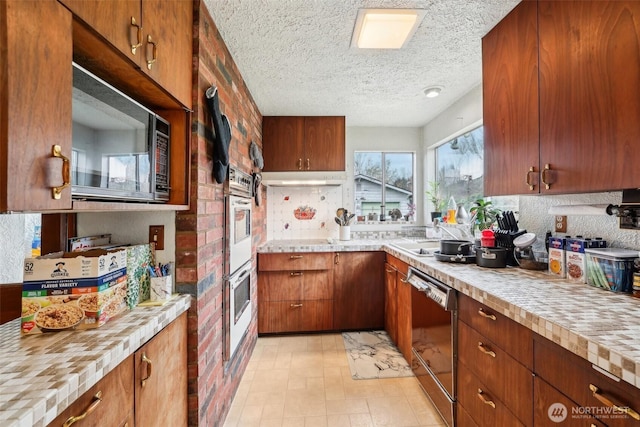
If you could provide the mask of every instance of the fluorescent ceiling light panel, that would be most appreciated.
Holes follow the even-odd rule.
[[[350,46],[360,48],[385,49],[398,49],[404,47],[408,41],[413,35],[417,29],[425,15],[425,11],[416,9],[359,9]]]

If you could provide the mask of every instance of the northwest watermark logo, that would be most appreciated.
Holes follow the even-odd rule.
[[[559,423],[564,421],[568,417],[568,412],[567,408],[564,404],[560,403],[552,403],[548,409],[547,414],[550,420],[555,423]]]

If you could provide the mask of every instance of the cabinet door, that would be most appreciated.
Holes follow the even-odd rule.
[[[134,353],[135,368],[135,425],[141,426],[148,425],[187,426],[187,353],[186,349],[187,333],[187,313],[184,313]]]
[[[305,117],[304,156],[304,169],[314,171],[345,171],[345,117],[319,117]]]
[[[263,116],[263,150],[264,166],[263,171],[267,172],[278,171],[294,171],[303,170],[304,162],[304,151],[303,147],[304,135],[304,117],[270,116]]]
[[[85,418],[76,425],[84,427],[94,426],[99,427],[118,427],[128,425],[133,426],[134,403],[134,389],[131,379],[133,378],[134,366],[133,357],[128,357],[115,368],[82,395],[48,425],[52,427],[59,427],[72,417],[78,417],[86,414]]]
[[[538,77],[537,6],[535,1],[523,1],[482,39],[482,48],[484,148],[484,195],[502,195],[538,193],[539,163]]]
[[[63,155],[70,159],[71,154],[72,28],[71,13],[56,1],[45,1],[36,3],[17,0],[8,0],[0,3],[0,14],[4,15],[0,38],[0,168],[0,211],[39,211],[71,208],[71,187],[62,190],[60,199],[53,199],[51,187],[63,185],[63,174],[70,180],[70,166],[65,169],[62,159],[52,159],[52,145],[59,145]]]
[[[335,254],[334,279],[334,325],[335,329],[352,330],[384,328],[384,272],[385,256],[384,252],[339,252]]]
[[[184,105],[191,109],[192,101],[192,54],[193,24],[193,2],[189,0],[142,0],[143,28],[143,42],[140,66],[159,84],[175,97]],[[155,55],[155,61],[149,65],[149,61],[153,61]]]
[[[130,59],[139,62],[140,53],[144,47],[140,46],[133,51],[133,47],[138,44],[138,38],[142,44],[143,32],[137,29],[142,27],[141,0],[59,0],[79,18],[96,31],[121,52]],[[136,24],[131,24],[133,19]]]
[[[385,329],[394,343],[398,343],[398,337],[397,318],[398,314],[397,293],[397,285],[396,276],[397,272],[390,263],[385,263]]]
[[[634,1],[566,1],[539,1],[540,77],[540,165],[551,164],[551,169],[545,180],[553,183],[549,189],[543,188],[544,193],[558,193],[636,188],[638,184],[637,174],[632,173],[640,161],[640,151],[637,144],[640,139],[640,104],[637,97],[640,91],[640,2]]]
[[[604,427],[605,425],[598,420],[585,413],[572,413],[572,411],[581,409],[581,407],[540,378],[535,376],[534,381],[534,425],[554,425],[556,424],[569,427]]]

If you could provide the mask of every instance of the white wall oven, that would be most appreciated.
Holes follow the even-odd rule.
[[[251,297],[252,254],[252,197],[253,181],[251,176],[230,165],[228,178],[225,190],[226,218],[225,247],[227,252],[225,258],[225,275],[228,279],[225,283],[224,291],[225,344],[225,360],[231,359],[250,326],[253,308]]]

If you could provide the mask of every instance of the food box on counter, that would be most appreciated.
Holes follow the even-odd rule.
[[[549,265],[548,269],[551,274],[561,278],[565,278],[566,274],[565,263],[565,258],[564,239],[557,237],[549,237]]]
[[[88,251],[56,253],[25,260],[23,275],[21,332],[25,334],[76,329],[97,328],[127,309],[127,254],[125,249],[109,250],[96,249]]]
[[[593,239],[576,236],[576,238],[566,238],[564,247],[565,249],[565,255],[566,275],[569,280],[581,283],[587,283],[586,260],[585,250],[589,248],[606,248],[607,242],[600,238]]]
[[[616,292],[620,292],[631,293],[633,284],[634,262],[639,256],[639,252],[634,250],[614,248],[600,248],[596,249],[585,249],[587,268],[587,284]]]
[[[127,256],[127,302],[130,309],[136,306],[140,303],[151,298],[150,287],[151,277],[149,271],[149,267],[154,264],[154,246],[151,244],[141,244],[141,245],[126,246]]]

